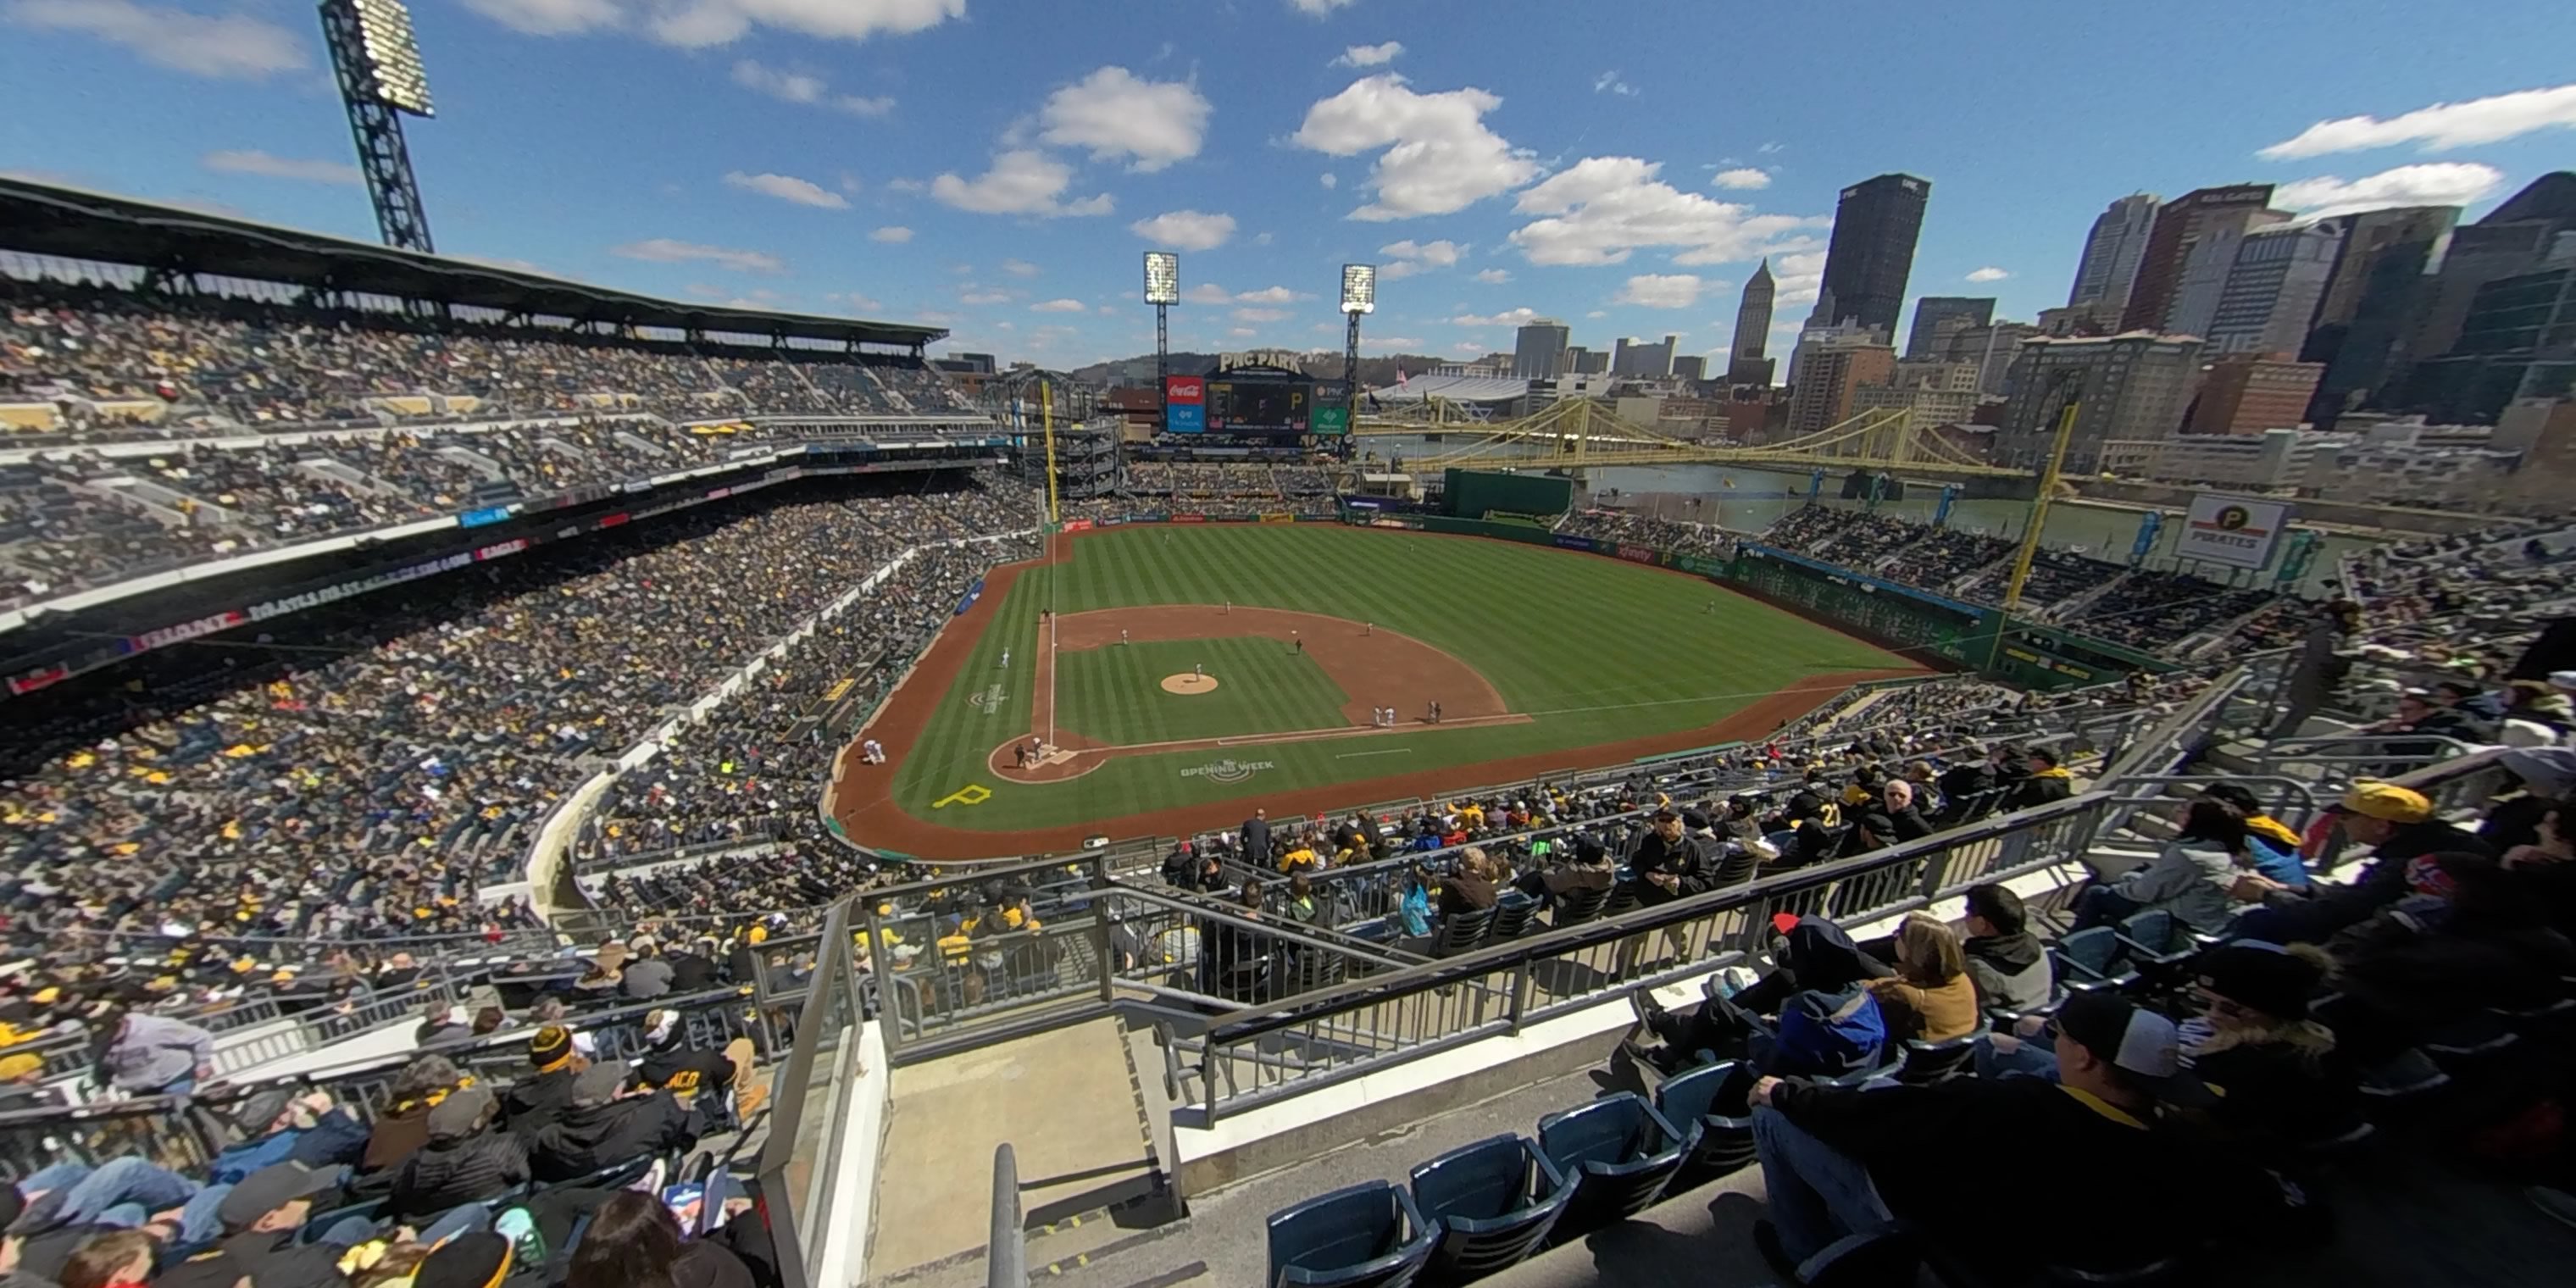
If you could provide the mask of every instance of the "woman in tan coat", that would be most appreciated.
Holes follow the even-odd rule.
[[[1872,981],[1867,985],[1887,1015],[1890,1037],[1939,1042],[1967,1036],[1977,1029],[1980,1017],[1976,993],[1968,976],[1961,942],[1946,924],[1923,913],[1908,915],[1895,939],[1897,975]]]

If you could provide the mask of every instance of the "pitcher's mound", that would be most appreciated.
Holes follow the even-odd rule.
[[[1214,677],[1184,673],[1167,676],[1160,682],[1163,690],[1170,693],[1182,695],[1199,695],[1212,692],[1219,687],[1219,683]]]

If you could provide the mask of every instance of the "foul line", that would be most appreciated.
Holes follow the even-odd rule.
[[[1339,754],[1334,758],[1342,759],[1391,754],[1401,754],[1409,752],[1410,748],[1398,748]]]

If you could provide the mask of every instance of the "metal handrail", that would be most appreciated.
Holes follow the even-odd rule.
[[[1024,1219],[1014,1148],[1008,1141],[996,1146],[993,1167],[991,1219],[987,1252],[988,1269],[987,1288],[1024,1288],[1028,1284]]]

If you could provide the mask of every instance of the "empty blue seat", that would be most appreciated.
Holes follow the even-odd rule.
[[[1268,1220],[1269,1288],[1403,1288],[1414,1281],[1436,1246],[1438,1234],[1423,1221],[1409,1192],[1382,1180],[1330,1192],[1271,1215]]]
[[[2166,909],[2150,908],[2132,915],[2121,922],[2118,933],[2121,946],[2136,965],[2161,965],[2185,959],[2199,950],[2189,927]]]
[[[2072,991],[2091,991],[2113,986],[2117,981],[2121,952],[2118,932],[2111,927],[2098,926],[2065,934],[2050,950],[2056,964],[2056,979]]]
[[[1435,933],[1432,956],[1445,957],[1469,951],[1477,947],[1495,920],[1497,907],[1490,906],[1444,916]]]
[[[1564,1211],[1574,1189],[1535,1143],[1516,1135],[1501,1135],[1451,1152],[1413,1169],[1410,1176],[1417,1210],[1439,1236],[1424,1275],[1431,1283],[1462,1282],[1515,1265],[1543,1242]]]
[[[1539,1128],[1540,1147],[1575,1188],[1553,1237],[1560,1243],[1639,1212],[1660,1198],[1680,1166],[1682,1135],[1639,1095],[1622,1093],[1541,1118]]]
[[[1740,1170],[1757,1161],[1747,1096],[1755,1074],[1740,1062],[1732,1061],[1699,1066],[1665,1081],[1656,1092],[1656,1109],[1684,1135],[1683,1160],[1671,1188],[1689,1188]]]
[[[1503,894],[1498,900],[1492,922],[1486,933],[1487,942],[1501,942],[1517,938],[1528,929],[1539,907],[1538,901],[1527,894],[1517,891],[1511,891]]]

